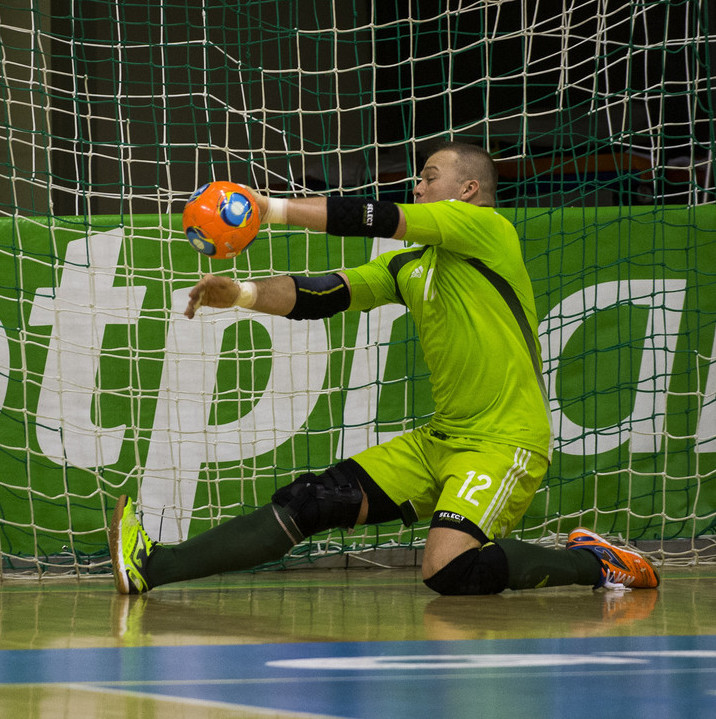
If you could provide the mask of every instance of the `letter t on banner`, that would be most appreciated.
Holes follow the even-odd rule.
[[[146,291],[146,287],[114,286],[118,257],[123,241],[123,230],[117,229],[68,243],[59,287],[38,288],[28,323],[35,326],[52,325],[52,330],[37,410],[37,440],[44,454],[58,464],[68,463],[80,467],[94,467],[111,465],[118,461],[126,425],[107,428],[96,425],[92,420],[92,408],[99,390],[96,384],[105,329],[110,324],[128,325],[137,321]]]

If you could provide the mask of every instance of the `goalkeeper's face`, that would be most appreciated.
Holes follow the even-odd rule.
[[[443,200],[462,200],[467,201],[465,194],[467,184],[462,177],[459,166],[457,153],[450,150],[441,150],[430,156],[427,160],[422,170],[419,181],[415,186],[413,192],[415,203],[422,203],[435,202]]]

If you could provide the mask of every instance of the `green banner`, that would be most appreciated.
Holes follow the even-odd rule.
[[[204,272],[226,273],[239,279],[286,272],[321,272],[361,263],[396,243],[333,238],[287,229],[264,231],[246,254],[231,262],[211,261],[195,252],[183,237],[179,217],[127,216],[91,219],[0,219],[0,458],[0,550],[7,555],[91,554],[105,550],[107,513],[119,493],[139,494],[149,532],[168,542],[205,529],[211,521],[264,504],[276,487],[302,471],[315,470],[426,421],[431,409],[428,376],[410,319],[400,307],[340,315],[327,322],[292,322],[240,310],[203,309],[192,322],[183,317],[189,289]],[[543,357],[557,439],[552,469],[524,522],[524,536],[564,530],[579,521],[639,538],[674,537],[713,532],[716,480],[716,350],[713,343],[716,312],[716,207],[703,208],[503,210],[519,231],[537,299]]]

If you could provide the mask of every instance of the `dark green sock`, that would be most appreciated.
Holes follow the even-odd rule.
[[[508,569],[508,587],[513,590],[574,584],[594,586],[601,579],[601,563],[590,551],[581,549],[552,549],[514,539],[493,540],[506,554]]]
[[[174,582],[208,576],[222,572],[250,569],[266,562],[279,560],[295,543],[283,526],[293,527],[288,510],[273,504],[269,504],[248,515],[237,516],[218,525],[205,532],[177,545],[172,546],[156,545],[147,563],[147,575],[151,587]]]

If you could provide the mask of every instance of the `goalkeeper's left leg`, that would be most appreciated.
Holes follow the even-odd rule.
[[[468,545],[463,538],[462,546],[470,548],[457,550],[452,557],[443,547],[441,561],[437,563],[433,559],[441,553],[429,534],[424,567],[427,571],[425,585],[442,594],[496,594],[507,588],[515,590],[576,584],[608,589],[639,588],[657,588],[660,581],[658,572],[647,559],[638,553],[612,544],[602,537],[584,528],[576,528],[570,533],[566,549],[553,549],[510,538],[495,539],[478,547]],[[461,536],[477,543],[473,538],[456,530],[441,530],[450,533],[455,546],[460,547]]]
[[[508,588],[515,590],[576,584],[594,586],[599,583],[601,575],[601,564],[592,553],[547,548],[514,539],[496,539],[479,547],[473,547],[455,556],[437,571],[425,579],[425,584],[438,593],[463,595],[496,594]]]

